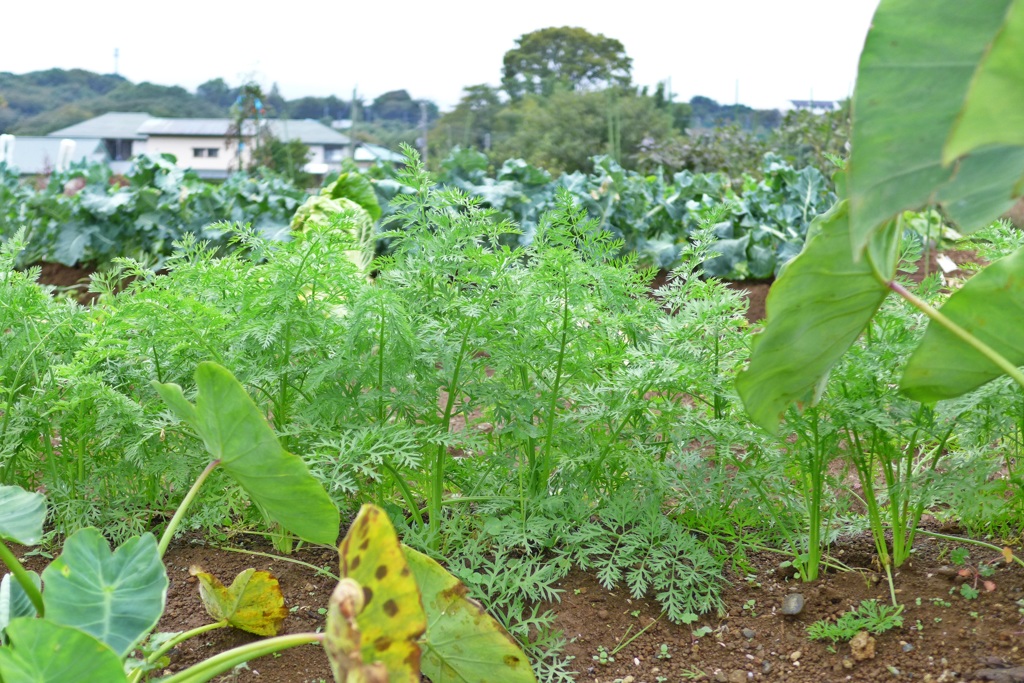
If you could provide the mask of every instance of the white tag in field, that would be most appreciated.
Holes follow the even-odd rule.
[[[950,259],[946,254],[938,254],[936,257],[936,262],[943,272],[947,274],[958,269],[957,264]]]

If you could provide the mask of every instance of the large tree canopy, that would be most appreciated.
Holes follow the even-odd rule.
[[[505,53],[502,85],[511,98],[517,99],[526,94],[550,94],[558,84],[577,91],[608,86],[626,86],[630,85],[632,60],[626,56],[622,42],[600,34],[594,35],[581,28],[569,27],[551,27],[525,34],[516,41],[517,47]]]

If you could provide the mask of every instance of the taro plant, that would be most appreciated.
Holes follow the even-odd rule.
[[[1024,309],[1024,250],[1018,250],[976,273],[938,308],[912,292],[895,276],[907,212],[933,204],[964,234],[983,228],[1012,205],[1024,173],[1024,142],[1017,103],[1024,88],[1024,3],[996,0],[968,6],[954,1],[882,0],[863,49],[852,107],[852,150],[848,166],[838,183],[842,200],[812,224],[804,250],[783,271],[767,299],[768,323],[755,346],[748,369],[737,378],[737,386],[752,420],[773,432],[789,404],[811,405],[819,399],[831,368],[866,329],[889,294],[896,293],[930,320],[923,337],[908,359],[898,385],[908,397],[928,404],[961,395],[1006,374],[1024,388],[1024,349],[1017,324]],[[936,47],[933,36],[944,35],[941,47]],[[905,102],[915,101],[912,113]]]
[[[68,538],[61,554],[42,573],[45,591],[40,590],[40,577],[24,569],[3,541],[31,544],[40,541],[45,512],[43,496],[15,487],[0,487],[0,558],[12,570],[0,586],[7,599],[0,621],[6,645],[0,648],[0,680],[9,681],[137,682],[168,662],[164,656],[178,643],[218,627],[233,626],[261,635],[274,635],[286,614],[276,580],[265,572],[243,571],[229,587],[196,568],[203,603],[215,622],[187,632],[156,638],[141,660],[128,658],[160,620],[169,583],[161,558],[200,486],[218,466],[234,478],[270,519],[300,537],[316,543],[334,543],[340,522],[337,509],[297,457],[284,450],[255,404],[226,369],[207,361],[196,370],[197,403],[191,404],[177,385],[153,383],[163,399],[196,433],[214,458],[182,501],[159,541],[151,534],[133,537],[112,552],[99,530],[86,528]],[[465,587],[430,559],[400,545],[384,512],[369,506],[363,510],[340,547],[342,580],[331,599],[326,633],[300,633],[273,637],[221,653],[161,680],[171,683],[204,682],[250,659],[306,643],[323,642],[338,682],[419,681],[422,650],[423,671],[434,680],[483,680],[498,668],[502,680],[527,683],[535,680],[528,661],[513,640],[479,606],[465,598]]]
[[[340,522],[337,510],[298,457],[284,451],[253,402],[229,372],[214,363],[202,363],[195,373],[199,391],[196,406],[188,402],[177,385],[154,385],[174,411],[189,423],[214,457],[182,501],[158,542],[150,533],[128,539],[111,554],[107,541],[96,528],[81,529],[66,540],[61,554],[42,573],[45,591],[40,591],[38,578],[25,571],[2,542],[0,553],[31,605],[22,600],[18,611],[4,615],[8,646],[0,650],[0,677],[7,681],[28,680],[55,681],[71,678],[93,681],[137,681],[180,638],[157,650],[127,676],[123,670],[130,653],[155,626],[164,609],[168,580],[161,559],[203,481],[218,466],[237,481],[269,518],[300,537],[319,543],[334,543]],[[38,543],[45,514],[42,496],[13,487],[5,487],[2,538],[24,544]],[[170,680],[207,680],[241,661],[286,647],[321,639],[318,634],[298,634],[255,643],[183,672]],[[271,616],[257,625],[235,618],[235,610],[217,609],[218,625],[236,623],[256,632],[276,633],[275,609],[266,610]],[[252,574],[236,581],[228,592],[250,590],[258,601],[275,601],[268,580],[252,582]],[[226,604],[233,601],[216,600],[226,592],[209,577],[200,579],[210,595],[208,602]],[[201,670],[202,677],[189,678]],[[300,512],[295,501],[304,503]],[[197,635],[208,627],[188,634]]]

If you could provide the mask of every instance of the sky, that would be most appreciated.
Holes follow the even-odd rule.
[[[728,105],[737,101],[758,108],[783,108],[790,99],[839,99],[851,95],[860,51],[878,0],[632,0],[613,2],[566,0],[515,0],[500,2],[378,0],[358,3],[347,0],[278,0],[274,3],[180,0],[170,3],[107,0],[102,3],[53,0],[47,3],[5,2],[0,23],[0,71],[20,73],[51,68],[80,68],[101,73],[114,73],[117,49],[117,72],[132,81],[182,86],[191,91],[209,79],[221,77],[232,86],[254,79],[267,89],[276,82],[284,98],[335,95],[347,100],[355,89],[367,101],[391,90],[406,89],[412,97],[434,100],[444,111],[456,106],[466,85],[500,84],[503,54],[525,33],[552,26],[576,26],[620,40],[633,61],[633,83],[652,88],[667,79],[677,102],[700,94]]]

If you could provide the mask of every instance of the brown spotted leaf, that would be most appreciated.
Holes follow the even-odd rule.
[[[422,671],[434,683],[537,683],[530,663],[516,641],[474,600],[467,596],[467,587],[430,558],[406,546],[405,554],[420,589],[428,620],[426,639],[422,640],[423,648]]]
[[[240,573],[227,589],[217,578],[193,565],[189,572],[198,578],[200,595],[207,612],[217,621],[225,620],[233,627],[262,636],[274,636],[288,613],[284,606],[284,600],[277,579],[267,572],[248,569]]]
[[[417,640],[426,630],[426,618],[415,579],[410,570],[394,529],[385,512],[374,505],[364,505],[339,548],[341,575],[358,583],[362,589],[364,605],[357,617],[358,629],[361,633],[361,650],[364,663],[381,662],[387,667],[390,683],[418,683],[420,679],[420,650]]]
[[[379,662],[367,665],[363,660],[361,649],[361,635],[356,618],[364,607],[364,598],[361,586],[353,579],[343,578],[332,593],[329,602],[323,646],[331,665],[336,683],[388,683],[388,673],[385,666]]]

